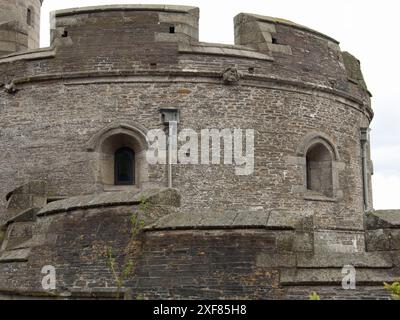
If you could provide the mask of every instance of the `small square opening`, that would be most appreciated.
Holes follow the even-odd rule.
[[[169,33],[174,34],[175,32],[175,27],[173,26],[172,25],[169,29]]]
[[[272,38],[272,43],[274,44],[278,44],[278,40],[276,38]]]

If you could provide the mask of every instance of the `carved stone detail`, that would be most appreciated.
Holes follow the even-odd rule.
[[[4,85],[4,88],[5,92],[9,93],[10,94],[14,94],[18,91],[14,82],[13,81],[9,83]]]
[[[236,66],[230,66],[226,68],[223,73],[222,76],[224,83],[229,84],[234,84],[240,81],[240,77],[241,77]]]

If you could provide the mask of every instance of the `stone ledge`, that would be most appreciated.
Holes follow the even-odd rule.
[[[140,4],[135,4],[121,5],[115,4],[113,5],[93,6],[74,8],[59,10],[53,12],[56,17],[68,16],[70,15],[90,13],[94,13],[112,11],[156,11],[160,12],[183,13],[195,13],[198,17],[199,13],[199,8],[192,6],[174,5]]]
[[[400,228],[400,210],[377,210],[379,211],[374,211],[369,213],[366,215],[367,219],[367,229],[371,230],[382,229]]]
[[[157,82],[181,82],[186,81],[186,77],[207,78],[215,79],[219,82],[221,78],[221,72],[210,71],[206,72],[199,71],[195,70],[183,70],[179,71],[175,70],[124,70],[102,71],[69,72],[65,73],[56,73],[44,74],[26,77],[18,78],[14,80],[15,85],[22,85],[35,82],[54,81],[63,81],[64,85],[68,85],[68,81],[73,80],[79,80],[71,84],[98,83],[120,83],[148,81],[149,77],[163,77],[158,81],[153,78],[152,81]],[[360,99],[344,91],[311,82],[303,82],[295,80],[261,75],[242,74],[242,81],[250,81],[245,85],[254,86],[253,81],[272,83],[285,86],[293,86],[300,90],[306,90],[319,91],[326,94],[333,94],[349,101],[357,105],[357,107],[348,103],[348,105],[357,111],[364,111],[368,113],[368,116],[372,118],[373,114],[373,110]],[[104,78],[111,79],[106,81],[102,79],[96,81],[96,78]],[[120,80],[112,79],[120,77]],[[360,105],[364,109],[360,110]],[[130,76],[134,79],[129,80]],[[83,82],[81,79],[85,79]]]
[[[197,44],[179,44],[179,53],[200,54],[213,55],[230,56],[242,58],[257,59],[257,60],[274,61],[274,60],[271,56],[246,48],[246,50],[243,46],[239,46],[225,45],[227,46],[208,44],[210,43],[201,43]]]
[[[339,254],[341,253],[318,254],[314,255],[310,254],[298,253],[262,253],[257,256],[256,263],[258,267],[269,268],[273,268],[277,267],[286,268],[296,267],[300,270],[305,269],[340,269],[347,265],[351,265],[358,269],[391,269],[394,265],[389,256],[389,254],[386,255],[375,253]]]
[[[321,254],[316,254],[311,257],[304,255],[298,255],[297,266],[300,268],[341,268],[346,265],[351,265],[357,268],[393,268],[393,263],[388,255],[381,254],[377,253],[354,253],[350,254],[336,253],[329,253],[325,254],[319,253]]]
[[[316,269],[286,269],[281,272],[280,284],[284,286],[307,285],[336,285],[341,286],[344,275],[342,272],[342,268],[333,269],[321,268]],[[383,282],[392,282],[400,276],[388,270],[380,269],[356,269],[356,285],[380,285],[383,287]]]
[[[154,223],[146,227],[145,230],[158,230],[181,229],[205,229],[210,228],[214,229],[239,228],[256,228],[272,230],[298,230],[302,231],[309,230],[313,230],[313,215],[311,211],[297,212],[299,211],[274,210],[270,212],[262,210],[257,211],[245,210],[239,211],[210,211],[191,213],[181,211],[170,214],[161,218]]]
[[[283,210],[275,210],[271,212],[263,210],[259,211],[243,210],[241,211],[231,211],[219,212],[211,211],[191,213],[183,212],[176,212],[163,217],[154,223],[146,227],[145,230],[195,229],[219,228],[223,229],[230,228],[256,228],[272,230],[313,230],[312,212],[299,212]]]
[[[53,48],[45,48],[41,49],[38,49],[23,51],[3,56],[0,57],[0,64],[24,60],[35,60],[53,58],[56,56],[56,50]]]
[[[328,197],[320,195],[307,194],[307,193],[303,196],[304,200],[318,202],[338,202],[338,199],[336,198]]]
[[[191,213],[182,212],[174,213],[161,218],[156,222],[146,227],[145,230],[152,231],[158,230],[195,229],[199,229],[218,228],[222,229],[231,228],[245,228],[249,227],[256,228],[268,228],[268,223],[269,213],[264,211],[256,212],[242,211],[244,212],[226,212],[220,213],[212,211],[207,212]]]
[[[31,251],[30,249],[18,249],[20,250],[15,250],[3,252],[0,256],[0,263],[22,262],[27,262]]]
[[[163,205],[170,205],[176,207],[180,205],[180,196],[176,189],[151,189],[140,192],[133,191],[104,193],[84,196],[73,197],[63,200],[50,203],[38,212],[37,216],[43,216],[60,212],[65,212],[80,209],[85,209],[101,207],[106,207],[122,205],[137,205],[144,201],[152,204]]]

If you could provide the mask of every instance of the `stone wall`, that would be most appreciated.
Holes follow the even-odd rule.
[[[311,227],[309,217],[305,216],[301,219],[280,219],[281,215],[259,216],[258,227],[253,223],[236,217],[236,225],[225,220],[225,225],[217,228],[211,220],[216,217],[204,215],[197,225],[190,226],[190,217],[179,210],[180,199],[175,190],[154,190],[140,194],[118,193],[73,198],[48,204],[37,213],[31,239],[15,248],[8,248],[6,260],[3,252],[0,261],[0,297],[8,299],[21,297],[66,299],[89,298],[116,298],[118,291],[115,279],[109,265],[108,249],[112,248],[117,273],[121,272],[129,261],[135,262],[133,270],[125,280],[122,290],[126,298],[172,299],[307,299],[312,292],[318,292],[323,299],[389,299],[389,293],[383,289],[383,281],[393,281],[400,274],[398,267],[389,256],[376,253],[343,254],[339,253],[315,252],[312,244],[307,248],[300,246],[306,242],[300,234]],[[346,265],[353,265],[357,271],[357,290],[344,290],[341,285],[343,277],[342,268]],[[48,264],[56,268],[56,290],[45,291],[42,287],[42,268]],[[145,227],[132,238],[132,214],[145,222]],[[11,254],[25,247],[32,251],[23,259]],[[147,203],[146,209],[141,208],[141,203]]]
[[[364,294],[381,297],[381,280],[392,279],[393,263],[380,257],[370,257],[365,251],[372,242],[365,238],[360,129],[368,128],[373,116],[368,92],[357,60],[349,54],[343,54],[337,41],[323,34],[284,20],[241,13],[235,19],[235,46],[198,42],[198,9],[193,7],[132,5],[83,8],[58,11],[52,17],[52,47],[0,58],[0,219],[7,228],[0,266],[0,286],[7,295],[45,294],[40,289],[40,269],[44,263],[55,264],[59,272],[60,296],[77,297],[96,295],[112,297],[115,287],[104,254],[104,248],[113,244],[122,254],[129,240],[129,218],[139,205],[139,196],[148,191],[168,186],[167,166],[144,164],[146,133],[152,129],[166,129],[159,110],[174,107],[180,111],[179,129],[191,128],[199,134],[201,129],[253,129],[255,134],[254,174],[238,176],[233,165],[176,165],[172,167],[172,183],[181,196],[181,209],[159,207],[158,217],[141,237],[137,271],[127,284],[129,293],[161,298],[301,298],[308,289],[301,290],[301,286],[313,287],[315,276],[327,296],[335,294],[340,284],[341,267],[319,256],[338,254],[344,264],[353,254],[364,270],[361,277],[374,279]],[[126,141],[140,155],[139,178],[135,186],[110,186],[112,171],[104,150],[114,150],[113,141]],[[317,143],[325,147],[331,160],[328,173],[332,179],[329,193],[323,194],[307,189],[307,151]],[[10,196],[9,192],[30,181],[46,181],[45,196],[40,193],[42,215],[31,201],[26,208],[14,207],[14,199],[32,199],[36,194],[24,188]],[[119,199],[106,206],[99,205],[107,196]],[[137,202],[125,202],[124,194],[131,196]],[[367,172],[369,194],[371,169],[370,165]],[[313,263],[298,262],[304,256]]]
[[[369,213],[366,220],[367,228],[366,234],[367,250],[391,254],[396,264],[400,265],[400,210],[380,210]]]
[[[313,211],[317,228],[362,231],[363,218],[359,128],[368,127],[372,115],[367,91],[348,80],[338,45],[331,39],[286,25],[275,24],[280,40],[292,48],[290,53],[263,50],[260,54],[254,49],[241,46],[225,46],[196,43],[197,11],[192,7],[161,9],[107,7],[56,13],[57,27],[53,43],[58,53],[41,51],[42,58],[32,61],[26,56],[0,60],[3,84],[13,83],[18,93],[1,92],[1,138],[5,143],[1,145],[0,176],[4,183],[0,186],[2,194],[27,181],[38,179],[49,181],[50,196],[65,197],[99,191],[97,181],[98,154],[86,150],[86,142],[110,124],[137,124],[148,130],[162,127],[159,109],[170,105],[179,108],[181,117],[180,128],[205,129],[239,128],[255,130],[255,173],[249,176],[236,176],[233,166],[200,166],[180,165],[173,168],[173,184],[182,191],[185,207],[193,213],[206,209],[218,212],[248,208],[252,210],[289,209]],[[337,176],[336,193],[331,199],[305,195],[304,154],[299,153],[298,146],[306,143],[311,136],[327,138],[337,154],[334,169]],[[148,183],[155,186],[167,186],[166,167],[152,165],[148,170]],[[221,74],[226,67],[235,65],[242,77],[238,84],[228,85],[223,83]],[[184,33],[193,26],[193,36],[189,42],[177,34],[168,33],[171,23]],[[313,55],[328,61],[323,74]],[[168,35],[168,40],[159,34]],[[311,53],[304,52],[306,46]]]
[[[184,200],[190,210],[212,209],[217,210],[247,208],[313,210],[318,226],[357,229],[362,230],[362,197],[357,128],[353,125],[358,122],[360,127],[359,114],[354,109],[347,110],[348,127],[341,120],[343,106],[332,101],[329,97],[309,95],[305,93],[282,91],[278,98],[274,89],[244,87],[240,89],[210,84],[169,84],[168,86],[136,83],[132,84],[88,84],[54,85],[50,88],[44,86],[25,89],[12,98],[3,93],[7,99],[18,99],[18,104],[10,103],[2,112],[2,136],[5,142],[1,147],[2,168],[1,179],[9,182],[1,186],[3,195],[26,181],[40,179],[49,181],[50,196],[63,197],[95,192],[95,179],[96,153],[86,151],[86,142],[100,130],[111,123],[140,123],[148,129],[161,128],[159,108],[170,99],[178,98],[173,104],[181,110],[181,128],[191,128],[197,131],[208,128],[255,128],[255,174],[250,176],[236,176],[233,165],[198,166],[182,165],[174,167],[174,185],[184,192]],[[344,194],[342,199],[322,201],[305,200],[298,186],[303,184],[303,171],[301,166],[291,163],[288,159],[295,156],[296,147],[310,131],[317,131],[321,128],[335,141],[342,161],[345,165],[339,175],[339,184]],[[165,169],[160,166],[149,167],[150,180],[162,186],[166,185]],[[13,120],[16,113],[30,120],[15,127]],[[319,114],[313,123],[309,122],[308,115],[315,112]],[[239,96],[246,96],[247,103],[243,103]],[[215,194],[211,200],[208,192]],[[186,94],[179,93],[184,87]],[[17,158],[23,161],[9,161]]]

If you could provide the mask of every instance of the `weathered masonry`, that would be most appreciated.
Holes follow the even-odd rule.
[[[163,298],[205,298],[306,299],[313,290],[325,298],[389,298],[382,285],[399,277],[400,215],[397,211],[377,212],[373,210],[371,183],[373,168],[370,155],[369,126],[373,116],[369,93],[356,58],[341,50],[337,41],[321,33],[283,19],[243,13],[234,17],[235,46],[199,42],[199,8],[183,6],[139,5],[118,5],[60,10],[52,14],[51,47],[38,49],[41,0],[18,1],[0,0],[0,244],[0,297],[5,299],[22,297],[77,298],[116,298],[116,280],[109,268],[110,247],[119,272],[129,260],[135,266],[125,280],[123,290],[126,297]],[[235,175],[235,165],[150,165],[145,158],[149,145],[146,135],[152,128],[166,131],[169,121],[178,121],[178,128],[190,128],[194,130],[235,128],[254,129],[254,174],[242,176]],[[344,291],[341,286],[343,265],[353,265],[357,271],[357,290]],[[42,286],[42,267],[55,266],[57,273],[57,290],[46,291]],[[136,229],[132,238],[132,220]]]

